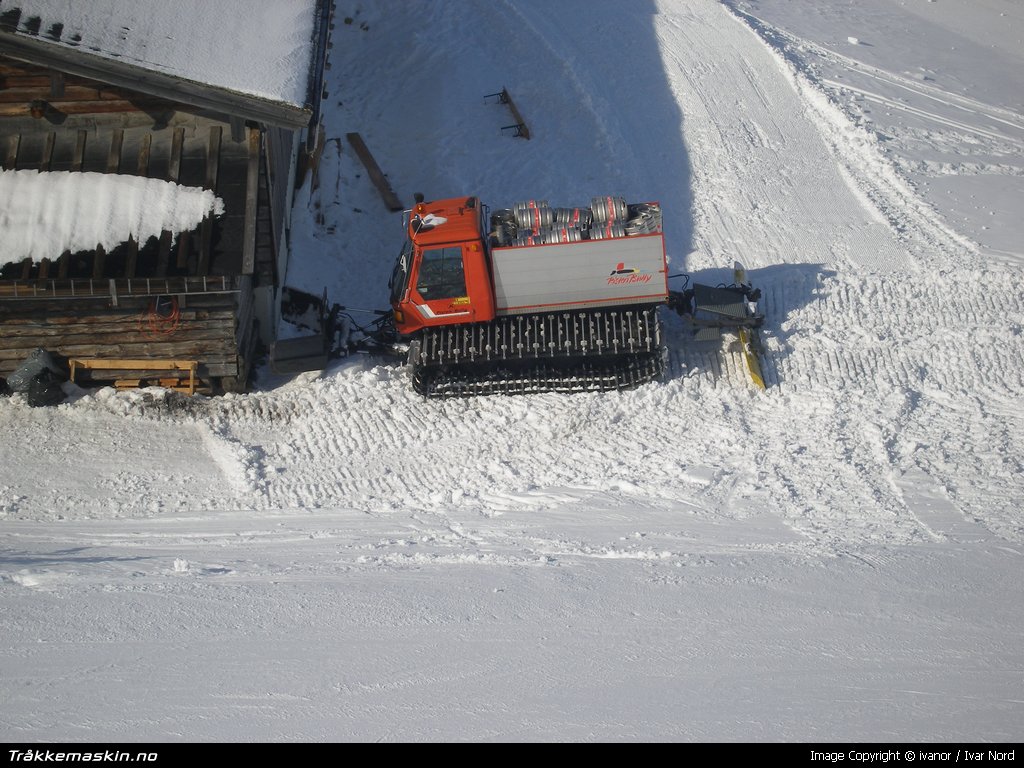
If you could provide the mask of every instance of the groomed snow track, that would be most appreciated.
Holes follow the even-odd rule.
[[[665,312],[662,340],[669,351],[664,381],[614,393],[540,394],[525,398],[424,399],[413,391],[410,369],[366,358],[346,361],[320,378],[245,397],[192,402],[125,396],[85,399],[67,417],[141,423],[194,421],[234,489],[225,497],[213,480],[196,484],[194,497],[174,484],[120,476],[114,462],[111,488],[132,488],[113,508],[116,515],[143,515],[189,503],[263,509],[342,505],[380,514],[412,509],[473,520],[498,497],[520,497],[522,489],[570,488],[673,507],[682,497],[695,502],[700,516],[738,518],[767,509],[826,552],[866,541],[909,543],[943,535],[906,493],[906,478],[946,499],[956,513],[1014,541],[1024,537],[1017,509],[1024,456],[1018,440],[1024,421],[1015,404],[1024,392],[1024,345],[1019,310],[1024,284],[1018,272],[987,263],[939,224],[924,206],[898,204],[910,192],[869,141],[806,78],[740,19],[716,3],[664,4],[654,16],[623,19],[614,4],[593,6],[582,18],[565,7],[527,3],[479,5],[462,17],[437,4],[415,22],[398,12],[371,18],[373,33],[353,35],[340,67],[354,74],[332,85],[387,121],[404,124],[411,100],[425,111],[424,131],[458,184],[494,199],[511,199],[527,188],[557,199],[586,197],[596,184],[636,198],[659,198],[665,210],[692,211],[692,221],[665,219],[669,265],[709,284],[728,280],[731,257],[745,261],[751,281],[762,290],[765,393],[755,391],[730,335],[721,344],[693,343],[683,321]],[[408,66],[446,68],[417,44],[423,22],[445,32],[463,73],[478,58],[514,72],[528,59],[543,71],[566,73],[565,88],[550,102],[539,84],[523,97],[542,100],[533,142],[483,138],[491,114],[440,128],[432,121],[459,111],[458,94],[444,88],[429,100],[394,99],[364,65],[367,52],[383,44],[416,50]],[[362,281],[332,288],[331,297],[346,303],[387,282],[388,258],[381,258],[380,275],[359,271],[367,253],[392,253],[395,223],[384,216],[372,227],[361,212],[324,223],[325,274],[362,275]],[[18,456],[33,454],[26,436],[65,417],[16,412],[7,421],[14,471],[6,482],[8,515],[46,515],[67,505],[68,489],[30,487],[18,479]],[[423,159],[396,137],[388,164],[408,188],[438,188],[442,180],[412,175]],[[627,60],[651,46],[656,40],[662,73],[634,83]],[[568,153],[555,118],[570,120],[575,135],[593,136],[601,152]],[[477,153],[451,149],[478,146],[500,158],[510,174],[500,185],[478,165]],[[598,53],[591,43],[612,19],[628,44]],[[469,47],[465,33],[485,25],[504,30],[503,39]],[[103,514],[109,503],[77,503],[83,514]],[[679,111],[642,109],[667,97]],[[525,147],[537,155],[519,174]],[[626,95],[613,106],[608,93]],[[376,191],[366,187],[367,209]]]

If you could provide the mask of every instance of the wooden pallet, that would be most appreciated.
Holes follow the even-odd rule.
[[[151,371],[170,373],[179,371],[187,372],[188,376],[166,376],[150,378],[146,377],[115,378],[115,386],[119,389],[135,388],[153,383],[163,387],[192,395],[196,393],[198,382],[197,377],[198,361],[190,360],[126,359],[69,359],[71,381],[75,382],[76,373],[80,370],[101,371],[121,371],[128,372]]]

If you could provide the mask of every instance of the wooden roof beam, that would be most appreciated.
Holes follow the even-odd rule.
[[[17,60],[110,84],[170,101],[182,103],[223,115],[236,116],[270,125],[295,129],[307,128],[313,115],[311,109],[177,78],[114,59],[109,59],[40,39],[0,30],[0,53]]]

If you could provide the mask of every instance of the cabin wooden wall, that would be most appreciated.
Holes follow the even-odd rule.
[[[249,344],[252,332],[250,315],[248,329],[241,327],[251,309],[240,311],[241,293],[193,295],[179,299],[174,317],[156,315],[153,297],[120,298],[118,307],[103,299],[57,300],[25,300],[0,302],[0,377],[7,377],[35,348],[42,348],[69,358],[138,358],[195,360],[199,362],[199,376],[211,384],[232,389],[242,380],[250,362],[240,358],[240,342]]]
[[[201,111],[0,57],[0,161],[4,169],[122,173],[145,176],[213,190],[224,201],[225,215],[208,219],[190,233],[164,234],[141,244],[130,240],[107,253],[104,249],[62,254],[35,263],[27,261],[0,267],[0,377],[11,373],[33,348],[42,347],[68,357],[198,359],[200,377],[229,389],[243,389],[259,342],[254,293],[259,286],[275,286],[283,276],[276,254],[292,200],[288,175],[298,133],[278,128],[265,144],[260,129],[233,130],[230,117]],[[173,297],[180,307],[175,329],[151,327],[151,306],[159,297]],[[206,279],[230,279],[231,291],[197,289],[195,281],[182,293],[176,281]],[[96,297],[73,296],[76,283],[81,293],[85,280]],[[108,281],[117,299],[104,294]]]

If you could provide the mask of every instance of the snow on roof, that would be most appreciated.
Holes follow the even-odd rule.
[[[311,59],[314,53],[317,0],[215,0],[88,0],[0,0],[0,15],[17,17],[17,33],[36,36],[39,41],[132,65],[161,74],[296,106],[306,107]]]
[[[167,230],[175,234],[193,229],[211,212],[217,215],[223,213],[223,202],[210,191],[159,180],[127,175],[20,170],[0,172],[0,264],[59,257],[65,251],[75,252],[95,249],[99,244],[109,251],[133,236],[140,243]]]

